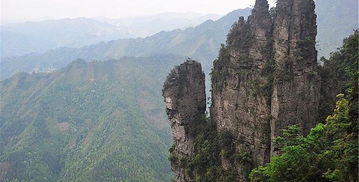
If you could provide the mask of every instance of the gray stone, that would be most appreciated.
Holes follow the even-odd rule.
[[[171,154],[179,160],[171,162],[172,169],[176,175],[176,181],[179,182],[193,181],[192,178],[179,163],[181,159],[188,159],[193,157],[194,151],[195,128],[199,128],[197,126],[206,124],[204,119],[206,108],[205,81],[205,75],[202,70],[200,63],[192,60],[188,60],[180,65],[175,67],[168,76],[164,84],[163,95],[166,106],[167,115],[170,121],[171,129],[174,142],[174,147]]]
[[[320,94],[320,81],[317,62],[317,52],[315,48],[316,28],[316,16],[314,12],[314,0],[278,0],[276,8],[269,14],[269,6],[267,0],[256,0],[255,6],[246,22],[242,16],[233,26],[228,35],[226,45],[220,51],[218,59],[214,61],[214,67],[212,73],[212,104],[210,110],[211,122],[215,123],[217,132],[228,131],[235,137],[234,144],[236,153],[246,152],[250,154],[251,160],[246,162],[228,159],[223,156],[218,156],[221,161],[223,170],[234,169],[238,174],[237,181],[247,181],[248,174],[252,168],[262,165],[270,161],[271,156],[277,154],[274,139],[281,134],[281,131],[290,125],[296,124],[302,127],[302,133],[307,133],[316,123]],[[191,158],[194,151],[193,137],[191,136],[188,128],[197,128],[193,125],[202,124],[194,121],[205,113],[204,76],[198,63],[190,61],[175,68],[168,77],[165,85],[164,94],[168,116],[171,121],[172,132],[175,142],[175,152],[178,156]],[[175,168],[176,181],[193,181],[195,178],[187,174],[179,168]]]

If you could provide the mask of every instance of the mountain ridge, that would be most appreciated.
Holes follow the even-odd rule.
[[[147,37],[162,30],[183,29],[188,27],[197,25],[208,19],[217,19],[217,15],[194,15],[186,17],[181,17],[180,14],[171,14],[167,13],[165,17],[158,15],[135,17],[131,17],[119,19],[95,18],[87,18],[83,17],[36,21],[30,21],[19,23],[10,23],[1,25],[0,30],[2,37],[1,58],[7,57],[20,56],[31,53],[42,53],[48,50],[61,47],[66,47],[77,48],[98,43],[102,41],[108,41],[128,38]]]
[[[202,28],[203,32],[190,32],[191,28],[182,31],[178,30],[156,34],[145,39],[130,39],[114,41],[93,45],[78,49],[62,48],[49,51],[43,54],[33,54],[21,57],[3,58],[0,63],[1,68],[0,79],[6,78],[17,72],[22,71],[30,72],[38,70],[43,71],[64,66],[72,60],[79,58],[87,60],[104,60],[113,58],[117,59],[123,56],[147,56],[159,53],[164,54],[173,54],[198,60],[202,63],[205,71],[208,74],[211,68],[211,63],[216,57],[221,43],[224,43],[228,31],[233,23],[238,20],[239,15],[246,17],[249,13],[249,8],[240,13],[235,11],[226,15],[228,23],[216,26],[220,31],[216,33],[214,28],[209,27],[206,31]],[[352,33],[353,30],[358,28],[357,20],[358,8],[358,2],[355,0],[346,0],[346,4],[335,0],[328,1],[324,0],[316,0],[316,12],[318,15],[318,29],[317,48],[319,52],[318,56],[329,56],[329,53],[333,51],[341,45],[342,39]],[[197,28],[211,23],[208,20],[207,23],[199,25]],[[211,45],[208,47],[202,46],[202,44]],[[197,46],[189,41],[197,42]],[[331,28],[334,27],[340,27],[340,32],[338,28]],[[340,7],[340,9],[332,8],[334,7]],[[334,26],[338,24],[343,26]],[[335,18],[332,17],[335,13]],[[177,31],[177,37],[175,35]]]
[[[166,122],[160,95],[161,83],[172,65],[180,62],[181,58],[167,55],[160,56],[136,58],[126,57],[119,60],[112,60],[97,62],[87,62],[83,60],[76,60],[64,68],[48,73],[19,73],[8,79],[0,81],[1,104],[0,109],[0,160],[0,169],[3,171],[0,176],[0,181],[9,181],[14,180],[34,182],[62,181],[169,181],[171,177],[169,163],[166,158],[168,154],[167,149],[170,145],[168,126]],[[4,166],[10,166],[5,171]]]
[[[175,30],[167,32],[161,32],[147,38],[127,39],[112,41],[106,43],[104,42],[94,45],[87,46],[80,49],[68,48],[61,48],[48,51],[43,54],[32,54],[27,56],[23,56],[11,58],[4,58],[0,63],[1,70],[0,79],[11,75],[16,72],[23,71],[32,72],[36,67],[41,71],[45,71],[52,68],[59,68],[64,66],[72,60],[79,58],[87,60],[96,60],[117,59],[126,56],[149,56],[159,54],[171,54],[186,57],[194,57],[205,61],[209,71],[211,61],[216,56],[216,52],[219,48],[221,43],[224,42],[226,33],[233,23],[239,16],[249,14],[249,9],[235,11],[222,18],[215,21],[207,21],[193,28],[188,28],[184,30]],[[197,44],[193,44],[193,42],[197,42]]]

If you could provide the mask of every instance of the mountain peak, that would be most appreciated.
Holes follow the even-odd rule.
[[[314,16],[313,0],[308,0],[304,3],[298,0],[286,1],[287,5],[279,4],[276,8],[277,14],[273,18],[269,12],[269,6],[267,0],[257,0],[254,9],[246,22],[241,16],[237,23],[233,25],[227,38],[227,46],[222,46],[217,59],[213,62],[214,67],[212,73],[212,104],[210,110],[211,122],[216,126],[210,131],[204,131],[197,133],[198,137],[190,137],[185,134],[191,132],[189,128],[183,128],[181,134],[175,126],[171,125],[172,132],[179,138],[191,139],[197,144],[175,142],[174,148],[171,154],[177,156],[179,161],[187,161],[186,164],[171,162],[177,178],[177,182],[190,181],[201,178],[209,178],[217,181],[231,176],[238,181],[248,181],[248,173],[250,168],[266,164],[277,151],[277,147],[274,142],[276,137],[280,135],[281,130],[290,125],[296,124],[302,127],[302,133],[306,133],[316,123],[319,99],[319,78],[317,74],[315,43],[316,27],[316,16]],[[201,140],[204,146],[223,142],[223,139],[227,144],[218,149],[214,149],[211,160],[207,162],[213,165],[202,166],[201,162],[194,167],[200,155],[207,155],[201,149]],[[174,94],[169,100],[174,101],[178,104],[188,103],[178,95],[188,96],[199,91],[183,88],[184,94]],[[187,111],[197,108],[197,105],[185,110],[176,110],[176,115],[185,116]],[[187,155],[180,155],[174,151],[180,151],[187,148],[191,149],[191,153]],[[207,132],[216,135],[211,137],[210,141],[201,139]],[[180,72],[183,78],[192,77],[194,73],[190,73]],[[246,160],[242,159],[234,159],[237,154],[246,156]],[[207,167],[215,176],[210,176],[203,169]],[[212,171],[212,166],[222,166],[218,171]],[[202,169],[191,173],[188,168]],[[176,85],[186,85],[188,82],[181,82]],[[174,112],[168,112],[170,120]],[[230,175],[221,171],[233,171]],[[201,128],[201,126],[191,126],[190,128]]]

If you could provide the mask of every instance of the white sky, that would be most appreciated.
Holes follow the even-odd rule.
[[[165,12],[193,12],[207,14],[207,13],[224,14],[236,9],[248,7],[254,4],[254,0],[1,0],[1,20],[9,21],[10,20],[25,20],[48,19],[83,17],[100,17],[118,18],[132,16],[138,16],[162,13]]]

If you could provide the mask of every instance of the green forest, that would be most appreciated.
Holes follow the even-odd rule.
[[[124,181],[128,182],[145,181],[170,181],[171,175],[167,150],[170,145],[170,137],[167,123],[162,109],[163,105],[160,98],[161,82],[172,64],[181,61],[177,58],[169,56],[158,56],[146,58],[124,58],[120,60],[112,60],[104,62],[95,62],[87,63],[82,60],[77,60],[66,67],[49,74],[43,73],[30,74],[26,73],[20,73],[11,78],[0,82],[1,91],[0,144],[0,169],[5,171],[0,173],[0,181],[24,181],[28,182],[71,181]]]

